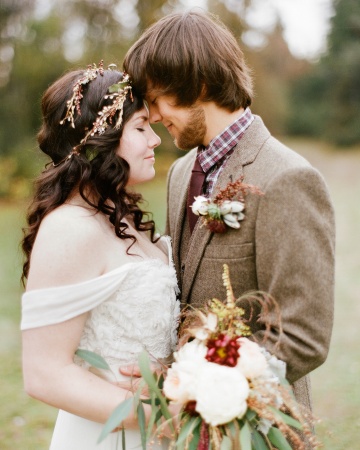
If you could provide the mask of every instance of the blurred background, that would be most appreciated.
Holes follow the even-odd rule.
[[[252,110],[261,116],[272,133],[305,157],[322,172],[329,187],[335,206],[337,226],[336,312],[331,350],[327,362],[313,373],[314,411],[320,420],[317,429],[325,448],[331,450],[357,449],[360,436],[359,401],[360,358],[358,354],[360,307],[359,205],[360,181],[360,0],[354,0],[123,0],[0,0],[0,362],[0,448],[4,450],[47,450],[56,414],[55,410],[27,397],[22,388],[20,334],[19,330],[21,286],[20,281],[22,258],[19,243],[34,179],[46,162],[37,149],[36,135],[40,122],[40,101],[43,91],[57,78],[70,68],[82,68],[103,58],[106,65],[116,62],[120,68],[126,50],[148,25],[170,12],[195,7],[206,9],[220,17],[236,36],[253,71],[256,95]],[[171,162],[181,155],[160,125],[156,129],[163,142],[157,151],[157,179],[140,187],[147,202],[143,208],[153,211],[159,231],[164,231],[166,174]]]

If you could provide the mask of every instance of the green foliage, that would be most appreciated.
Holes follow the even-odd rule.
[[[110,370],[110,368],[108,364],[104,358],[97,354],[91,351],[84,349],[78,349],[75,353],[81,358],[85,360],[87,362],[92,366],[101,369]]]
[[[349,146],[360,142],[360,127],[358,126],[360,119],[360,5],[358,0],[338,0],[334,2],[335,14],[332,20],[332,26],[328,41],[329,45],[328,53],[324,55],[311,72],[297,81],[293,86],[292,95],[293,113],[289,121],[289,129],[291,133],[315,136],[322,136],[338,145]]]
[[[6,178],[0,187],[0,197],[6,196],[11,198],[26,197],[31,190],[30,181],[43,165],[44,159],[36,149],[35,137],[40,125],[40,103],[42,94],[51,83],[70,68],[85,67],[89,64],[104,59],[105,64],[115,63],[120,67],[126,51],[146,27],[181,4],[180,0],[163,0],[128,2],[120,2],[116,0],[57,0],[50,2],[40,10],[35,8],[36,0],[11,1],[5,0],[1,3],[0,25],[3,31],[0,49],[6,48],[10,55],[8,61],[0,61],[0,165],[7,166],[9,159],[14,167],[6,174]],[[292,65],[297,62],[290,54],[281,35],[282,30],[277,28],[270,40],[268,48],[256,53],[241,42],[250,66],[254,67],[256,90],[254,112],[261,114],[271,130],[282,133],[288,110],[287,93]],[[208,8],[226,23],[240,43],[249,26],[244,18],[251,7],[252,0],[242,1],[235,14],[227,1],[208,0]],[[166,130],[162,127],[156,127],[163,143],[159,148],[158,153],[168,151],[178,154]]]

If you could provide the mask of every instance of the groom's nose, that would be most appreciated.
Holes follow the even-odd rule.
[[[162,121],[162,117],[156,105],[149,105],[149,119],[150,123],[158,123]]]

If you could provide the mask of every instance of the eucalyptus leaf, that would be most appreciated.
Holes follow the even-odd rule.
[[[149,440],[153,431],[153,427],[156,421],[156,417],[157,415],[155,405],[155,399],[156,401],[155,395],[152,391],[151,393],[151,397],[150,401],[152,406],[151,409],[151,413],[148,424],[147,433],[146,438],[147,436],[147,440]]]
[[[159,406],[160,404],[160,400],[157,398],[156,397],[153,404],[151,399],[141,399],[141,402],[144,404],[149,404],[147,405],[154,404],[155,406]]]
[[[163,373],[161,373],[159,377],[158,382],[159,389],[161,389],[162,391],[164,382],[165,379]]]
[[[254,450],[269,450],[269,448],[264,439],[262,435],[256,430],[254,430],[252,434],[252,445]]]
[[[232,450],[232,442],[230,438],[228,436],[224,435],[222,438],[221,444],[220,446],[220,450]],[[249,449],[251,450],[251,448]]]
[[[142,393],[143,388],[145,387],[146,383],[144,380],[141,380],[137,389],[134,395],[134,410],[137,410],[138,408],[139,403],[141,403],[141,401],[140,397]]]
[[[119,405],[115,409],[110,416],[105,424],[99,437],[97,442],[100,443],[128,416],[131,410],[133,403],[133,399],[132,397],[125,400]]]
[[[195,426],[192,432],[193,436],[188,446],[188,450],[197,450],[199,441],[200,439],[200,433],[201,425],[202,421],[200,421],[196,427]]]
[[[155,423],[156,423],[160,420],[163,415],[163,413],[161,409],[159,409],[156,414],[155,419]]]
[[[290,445],[287,440],[281,432],[280,430],[274,427],[271,427],[267,435],[267,436],[272,444],[279,450],[292,450],[291,446]]]
[[[240,431],[240,442],[241,450],[252,450],[251,441],[251,433],[250,428],[247,422],[242,426],[242,427]]]
[[[171,429],[174,433],[174,427],[172,421],[172,416],[168,408],[168,405],[166,399],[161,392],[157,384],[157,382],[150,368],[150,360],[146,351],[143,351],[139,356],[138,363],[139,361],[139,368],[142,376],[148,385],[149,389],[155,393],[160,402],[160,406],[163,414],[165,418],[168,422]]]
[[[236,449],[239,445],[239,441],[240,431],[239,422],[238,420],[234,420],[230,422],[224,427],[228,436],[232,436],[231,437],[235,443]]]
[[[201,422],[201,418],[199,416],[195,417],[190,417],[190,419],[182,426],[177,440],[176,443],[177,446],[181,446],[185,441],[188,436],[190,435],[197,425]]]
[[[75,354],[83,359],[87,362],[92,366],[101,369],[111,370],[110,367],[103,357],[91,351],[83,349],[78,349],[75,353]]]
[[[150,360],[146,351],[143,351],[139,356],[139,368],[142,376],[148,385],[150,389],[156,393],[158,397],[161,395],[160,389],[159,389],[155,378],[153,373],[151,372],[150,365]]]
[[[246,418],[249,422],[253,421],[256,417],[257,416],[256,412],[250,409],[248,409],[245,416]]]
[[[142,450],[146,450],[146,421],[144,407],[143,405],[140,401],[138,404],[137,411],[137,415],[139,427],[141,438]]]
[[[301,430],[303,427],[299,421],[288,415],[279,410],[270,407],[270,408],[276,415],[280,416],[283,421],[284,422],[288,425],[298,429]]]

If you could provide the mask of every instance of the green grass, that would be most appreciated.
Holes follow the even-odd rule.
[[[314,401],[314,412],[321,421],[317,430],[326,450],[355,450],[360,440],[360,420],[358,411],[360,403],[360,359],[358,355],[358,344],[360,340],[360,266],[359,237],[360,209],[359,205],[360,191],[360,152],[336,152],[317,143],[305,141],[289,141],[290,145],[312,162],[323,174],[328,184],[335,205],[337,229],[336,302],[334,330],[330,352],[327,362],[312,374]],[[0,449],[5,450],[47,450],[56,414],[54,409],[29,398],[23,391],[21,374],[19,322],[20,318],[20,298],[22,290],[19,281],[20,274],[21,254],[18,245],[21,235],[21,226],[23,222],[24,208],[18,205],[0,204],[0,358]],[[164,231],[166,194],[165,187],[164,167],[162,164],[159,176],[153,182],[142,185],[140,189],[144,196],[149,202],[147,209],[152,210],[159,230]],[[165,166],[170,164],[170,159]]]

